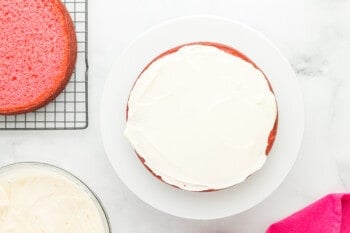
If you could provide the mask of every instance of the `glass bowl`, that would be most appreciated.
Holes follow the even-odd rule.
[[[99,213],[105,233],[112,233],[109,219],[107,214],[101,202],[101,201],[95,193],[81,180],[71,173],[63,169],[56,166],[45,163],[37,162],[21,162],[19,163],[15,163],[7,165],[0,168],[0,176],[8,172],[12,172],[13,170],[26,171],[26,172],[31,170],[35,171],[39,170],[40,171],[46,171],[55,173],[62,176],[77,185],[81,190],[85,192],[95,205]]]

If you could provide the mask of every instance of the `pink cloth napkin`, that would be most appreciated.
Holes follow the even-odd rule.
[[[274,224],[270,226],[266,233],[350,233],[350,194],[330,194],[307,207],[295,213],[289,217]]]

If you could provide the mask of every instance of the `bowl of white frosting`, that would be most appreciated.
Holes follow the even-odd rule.
[[[111,233],[108,217],[96,195],[80,180],[70,173],[60,168],[51,165],[40,163],[16,163],[0,168],[0,232],[23,233],[61,233],[65,232],[74,233]]]

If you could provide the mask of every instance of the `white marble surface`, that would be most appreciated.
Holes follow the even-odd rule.
[[[350,191],[350,76],[348,70],[350,66],[350,0],[200,0],[130,0],[126,1],[114,0],[89,0],[90,84],[90,125],[87,130],[59,132],[0,132],[0,165],[21,161],[40,161],[52,163],[69,170],[84,180],[100,197],[108,212],[114,232],[131,233],[233,233],[237,232],[256,233],[264,232],[268,225],[328,193]],[[174,17],[195,14],[211,14],[225,17],[243,22],[261,31],[274,42],[290,61],[296,72],[303,91],[306,110],[306,127],[304,140],[299,158],[290,174],[280,188],[262,203],[254,208],[239,215],[220,220],[206,221],[185,220],[161,213],[143,203],[122,184],[110,166],[103,149],[99,129],[99,104],[104,82],[115,58],[119,56],[128,43],[145,30],[155,24]]]

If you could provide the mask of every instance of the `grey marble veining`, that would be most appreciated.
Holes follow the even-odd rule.
[[[190,0],[131,0],[127,1],[113,0],[90,0],[89,5],[90,97],[90,127],[85,131],[51,132],[0,132],[0,165],[21,161],[40,161],[52,163],[69,170],[84,180],[100,197],[109,214],[114,232],[131,233],[236,233],[240,232],[255,233],[263,232],[269,224],[299,209],[318,198],[330,192],[341,192],[350,191],[350,72],[350,0],[204,0],[200,1]],[[186,220],[166,215],[146,205],[131,193],[118,179],[108,161],[103,148],[99,130],[99,104],[104,82],[113,63],[130,41],[152,25],[174,17],[195,14],[209,14],[221,16],[246,23],[260,31],[273,41],[289,60],[295,70],[303,92],[306,111],[306,125],[304,139],[300,155],[293,169],[283,184],[267,200],[250,210],[239,215],[219,220],[207,221],[198,221]]]

